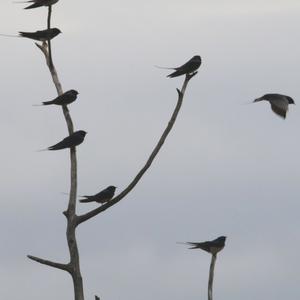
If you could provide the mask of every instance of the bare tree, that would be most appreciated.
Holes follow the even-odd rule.
[[[180,90],[177,88],[178,96],[177,103],[170,119],[158,142],[144,165],[134,178],[122,192],[110,201],[82,215],[76,215],[77,183],[77,165],[76,148],[74,147],[70,148],[70,160],[71,168],[70,172],[71,182],[68,205],[67,210],[63,212],[67,220],[66,236],[69,250],[70,260],[66,263],[61,263],[52,261],[29,255],[28,258],[39,263],[68,272],[71,276],[73,281],[75,300],[84,300],[84,294],[82,277],[80,269],[79,252],[76,237],[76,229],[78,225],[94,217],[122,200],[136,185],[151,165],[156,156],[160,150],[172,128],[182,105],[185,92],[190,79],[198,73],[194,71],[194,73],[186,75],[184,82]],[[54,84],[59,95],[63,94],[63,89],[53,62],[51,48],[51,43],[49,39],[48,41],[42,44],[35,43],[44,55]],[[74,125],[69,111],[67,106],[62,106],[63,115],[65,119],[69,134],[74,133]],[[47,29],[51,29],[51,22],[52,6],[48,7]],[[101,298],[95,296],[96,300]]]

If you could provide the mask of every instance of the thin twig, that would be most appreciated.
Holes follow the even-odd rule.
[[[55,268],[70,272],[70,269],[69,264],[64,264],[55,262],[48,260],[47,260],[37,257],[29,255],[27,257],[30,259],[39,263],[42,264]]]
[[[49,57],[49,61],[50,67],[53,67],[52,53],[51,46],[51,41],[50,39],[47,41],[48,45]],[[47,26],[48,29],[52,28],[51,27],[51,20],[52,10],[52,6],[51,4],[48,8]]]
[[[208,287],[208,300],[212,300],[213,298],[213,285],[214,273],[215,263],[217,258],[217,254],[212,254],[210,266],[209,276]]]
[[[145,164],[142,168],[137,174],[130,184],[118,195],[116,197],[105,204],[85,214],[81,215],[77,217],[77,224],[79,224],[86,221],[104,211],[117,203],[125,197],[136,185],[151,165],[153,161],[163,145],[175,122],[183,101],[184,96],[188,83],[191,78],[197,74],[197,72],[186,76],[181,90],[177,89],[178,95],[178,99],[177,103],[170,120],[167,126],[154,149]]]

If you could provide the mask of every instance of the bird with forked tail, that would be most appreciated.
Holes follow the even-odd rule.
[[[115,186],[108,186],[107,188],[94,195],[90,196],[81,196],[85,198],[83,199],[78,200],[82,203],[83,203],[95,202],[103,204],[109,201],[113,198],[116,188]]]
[[[272,111],[276,114],[284,119],[286,118],[286,116],[288,109],[288,105],[291,104],[295,104],[294,100],[290,97],[285,95],[273,93],[274,94],[266,94],[263,96],[254,100],[253,102],[257,102],[262,101],[264,100],[269,102],[271,106]]]
[[[33,105],[35,106],[52,105],[59,105],[61,106],[70,104],[76,100],[79,93],[75,90],[69,90],[50,101],[45,101],[40,105]]]
[[[48,40],[50,40],[57,36],[57,35],[61,33],[61,31],[57,28],[49,28],[51,29],[42,30],[34,32],[19,32],[19,36],[43,42],[45,42]]]
[[[54,150],[60,150],[68,148],[71,148],[79,145],[84,141],[85,135],[88,133],[82,130],[80,130],[73,133],[58,143],[45,149],[39,151]]]
[[[219,252],[224,248],[225,244],[226,237],[225,236],[221,236],[216,239],[211,241],[199,242],[185,242],[181,244],[186,244],[192,246],[188,249],[201,249],[213,255],[215,255]]]
[[[202,61],[200,56],[198,55],[197,55],[193,57],[187,62],[181,66],[179,67],[169,68],[161,67],[157,66],[160,68],[167,69],[172,69],[176,71],[170,74],[166,76],[168,77],[171,78],[177,77],[183,75],[191,74],[195,72],[200,66]]]
[[[60,0],[31,0],[27,1],[18,1],[14,3],[33,3],[28,6],[23,9],[31,9],[40,7],[45,6],[50,6],[58,2]]]

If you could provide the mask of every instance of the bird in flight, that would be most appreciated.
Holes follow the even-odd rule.
[[[158,68],[168,69],[172,69],[176,71],[172,73],[168,75],[167,76],[167,77],[172,78],[177,77],[183,75],[191,74],[195,72],[200,66],[202,61],[201,62],[201,57],[198,55],[197,55],[193,57],[187,62],[181,66],[179,67],[170,68],[160,67]]]
[[[15,3],[34,3],[24,8],[25,9],[31,9],[40,7],[45,6],[50,6],[58,2],[60,0],[31,0],[27,1],[20,1]]]
[[[211,241],[199,242],[188,242],[182,243],[192,246],[188,249],[201,249],[213,255],[215,255],[219,252],[224,248],[225,244],[226,237],[225,236],[221,236],[216,239]]]
[[[83,142],[86,134],[88,132],[82,131],[84,130],[80,130],[78,131],[77,131],[65,138],[63,140],[56,144],[45,149],[43,150],[59,150],[73,147],[77,146]]]
[[[108,186],[107,188],[94,195],[90,196],[81,196],[85,198],[84,199],[78,200],[82,203],[95,202],[103,204],[109,201],[113,198],[116,188],[115,186]]]
[[[72,89],[72,90],[67,91],[61,95],[60,95],[54,99],[50,101],[48,101],[42,102],[42,105],[61,105],[67,105],[73,102],[77,99],[77,95],[79,94],[77,91]],[[38,106],[40,106],[39,104]]]
[[[61,31],[57,28],[49,28],[51,29],[42,30],[34,32],[19,32],[19,36],[22,37],[28,38],[39,41],[44,42],[45,42],[48,40],[50,40],[57,36],[57,35],[61,33]]]
[[[254,102],[257,102],[265,100],[269,102],[271,106],[272,111],[276,114],[284,119],[286,118],[286,116],[288,109],[288,105],[291,104],[295,104],[294,100],[290,97],[285,95],[279,94],[274,94],[276,93],[272,94],[266,94],[263,96],[254,100]]]

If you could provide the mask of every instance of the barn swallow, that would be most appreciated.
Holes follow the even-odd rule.
[[[179,76],[184,75],[190,74],[194,72],[200,67],[201,63],[201,57],[198,55],[196,55],[187,62],[181,66],[180,67],[170,68],[158,67],[161,68],[168,69],[172,69],[176,71],[170,74],[166,76],[170,78],[171,78]]]
[[[188,249],[201,249],[214,255],[215,255],[219,252],[224,248],[225,244],[226,237],[225,236],[221,236],[216,239],[211,241],[199,242],[187,242],[183,244],[187,244],[191,246],[193,246]]]
[[[47,149],[44,150],[59,150],[67,148],[69,148],[77,146],[83,142],[86,134],[88,132],[82,131],[84,130],[80,130],[78,131],[77,131],[65,138],[63,140],[56,144],[47,148]]]
[[[24,8],[25,9],[31,9],[44,6],[50,6],[58,2],[60,0],[31,0],[27,1],[20,1],[15,3],[34,3],[30,5],[29,6]]]
[[[85,198],[85,199],[78,200],[82,203],[95,202],[101,203],[102,204],[107,202],[113,198],[116,188],[115,186],[108,186],[107,188],[94,195],[90,196],[81,196]]]
[[[265,94],[265,95],[261,97],[254,100],[254,102],[257,102],[265,100],[268,101],[271,105],[271,107],[272,111],[281,117],[285,119],[286,118],[286,114],[288,110],[288,105],[291,104],[295,104],[294,100],[290,97],[285,95],[277,94]]]
[[[61,95],[60,95],[54,99],[50,101],[48,101],[42,102],[42,105],[53,105],[51,104],[58,105],[67,105],[75,101],[79,93],[75,90],[74,91],[73,89],[66,92]]]
[[[35,40],[42,41],[40,42],[45,42],[52,39],[60,33],[62,32],[57,28],[52,28],[48,29],[34,32],[19,32],[19,36],[22,37],[29,38]]]

